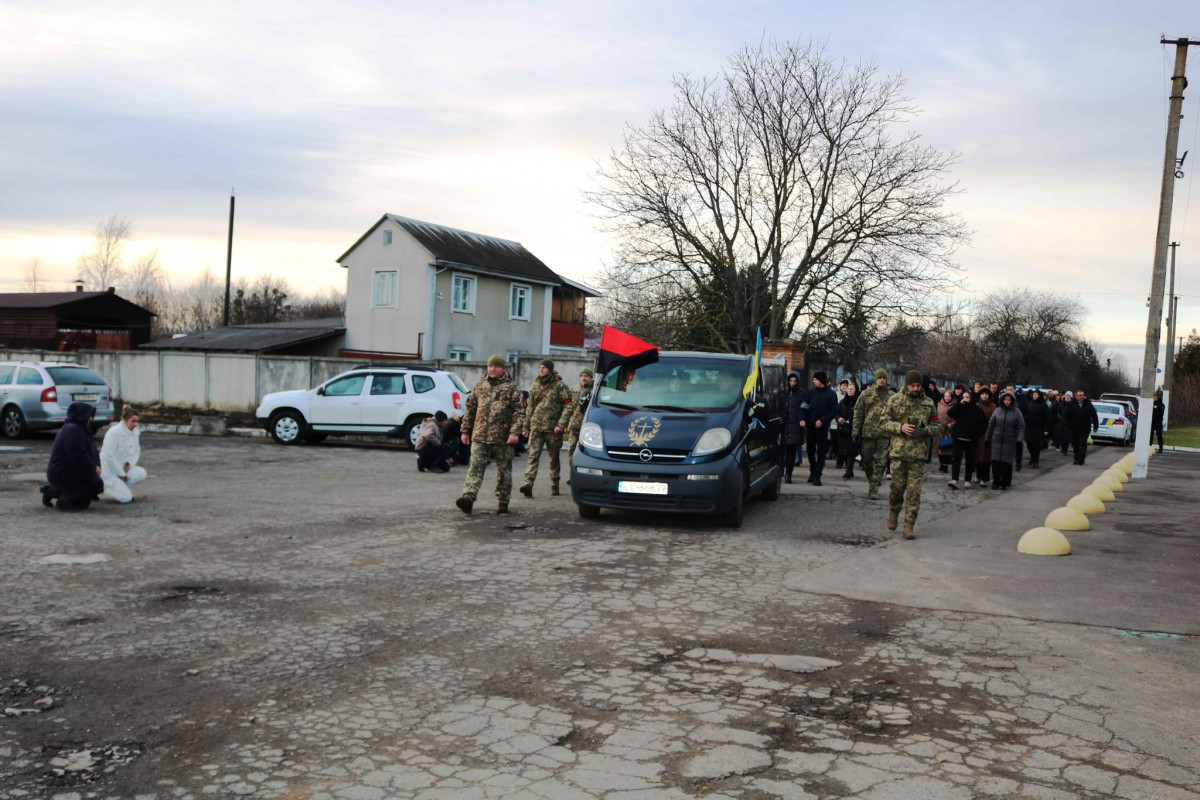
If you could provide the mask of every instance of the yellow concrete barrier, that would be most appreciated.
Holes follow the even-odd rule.
[[[1098,498],[1093,495],[1082,493],[1071,498],[1067,503],[1067,507],[1072,508],[1086,515],[1105,513],[1105,507],[1103,502]]]
[[[1084,514],[1074,508],[1066,507],[1061,507],[1050,512],[1045,519],[1045,527],[1061,531],[1069,530],[1074,531],[1090,530],[1090,522]]]
[[[1118,493],[1123,491],[1123,485],[1118,481],[1106,474],[1103,474],[1094,480],[1092,485],[1102,486],[1108,489],[1114,493]]]
[[[1107,470],[1105,471],[1117,471],[1127,476],[1129,476],[1132,472],[1132,463],[1127,463],[1123,461],[1119,461]]]
[[[1129,481],[1129,475],[1122,470],[1111,468],[1102,473],[1103,474],[1109,476],[1123,484]]]
[[[1071,553],[1069,542],[1060,531],[1047,527],[1038,527],[1027,531],[1020,539],[1018,545],[1018,552],[1026,554],[1055,556],[1066,555]]]
[[[1115,495],[1111,490],[1104,486],[1093,484],[1084,488],[1081,493],[1093,496],[1103,502],[1108,503],[1115,501]]]

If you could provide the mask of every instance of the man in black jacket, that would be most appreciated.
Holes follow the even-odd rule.
[[[1049,436],[1052,425],[1050,407],[1039,389],[1035,388],[1028,395],[1027,409],[1023,411],[1026,424],[1026,445],[1029,452],[1029,465],[1033,468],[1039,467],[1040,455],[1045,441]]]
[[[804,416],[799,423],[805,432],[810,470],[808,482],[816,486],[821,486],[821,478],[828,449],[828,436],[830,423],[835,419],[838,408],[837,393],[828,387],[828,380],[825,372],[817,371],[813,378],[813,388],[808,391]]]
[[[53,442],[46,474],[48,483],[41,487],[43,504],[49,508],[56,497],[59,510],[85,510],[92,500],[104,491],[98,450],[91,433],[91,424],[96,410],[92,405],[82,402],[73,402],[67,410],[67,420]]]
[[[959,482],[960,469],[964,456],[966,461],[965,484],[969,487],[976,469],[976,459],[978,444],[987,427],[988,417],[977,405],[970,392],[965,392],[959,403],[949,408],[947,414],[954,423],[951,432],[954,438],[952,454],[952,478],[947,485],[952,489],[959,489]]]
[[[1071,433],[1075,465],[1084,465],[1087,452],[1087,440],[1092,432],[1098,430],[1099,424],[1098,415],[1091,402],[1086,396],[1083,389],[1076,391],[1074,396],[1075,402],[1065,409],[1066,420]]]

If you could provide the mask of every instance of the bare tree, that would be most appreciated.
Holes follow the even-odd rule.
[[[124,275],[123,260],[125,245],[131,234],[131,222],[115,215],[106,221],[99,223],[89,252],[82,255],[80,261],[81,277],[86,288],[92,290],[102,290],[120,283]]]
[[[980,366],[995,380],[1014,380],[1018,382],[1055,383],[1075,375],[1079,368],[1079,330],[1086,313],[1078,298],[1046,292],[1036,292],[1026,289],[999,289],[986,295],[979,302],[972,327],[973,335],[981,354]]]
[[[759,325],[770,338],[807,334],[850,308],[869,315],[918,306],[932,292],[953,283],[953,250],[968,234],[960,221],[944,207],[955,188],[942,180],[957,158],[920,144],[917,134],[894,135],[892,130],[915,114],[897,77],[880,77],[874,65],[834,62],[816,45],[768,40],[735,53],[719,76],[710,79],[676,78],[674,107],[654,114],[643,127],[628,127],[622,145],[600,169],[600,187],[588,195],[621,243],[612,280],[638,290],[680,292],[693,306],[708,346],[743,351],[752,345]]]
[[[22,292],[37,292],[44,291],[46,283],[41,273],[40,257],[35,257],[25,270],[20,287]]]

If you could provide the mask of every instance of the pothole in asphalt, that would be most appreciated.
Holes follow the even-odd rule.
[[[99,745],[69,742],[42,746],[39,760],[36,767],[36,777],[30,774],[42,787],[67,788],[91,783],[115,772],[119,767],[130,763],[142,755],[144,747],[142,742],[135,740],[124,740],[115,743]]]
[[[39,714],[61,704],[64,693],[48,684],[32,679],[13,678],[0,687],[0,704],[3,708],[3,715],[7,717],[16,717]]]

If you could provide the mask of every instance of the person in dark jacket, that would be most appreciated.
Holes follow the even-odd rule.
[[[1052,425],[1050,407],[1039,389],[1030,390],[1028,397],[1028,410],[1025,414],[1025,443],[1029,453],[1029,467],[1034,468],[1039,467],[1040,456],[1045,440],[1049,437]]]
[[[990,481],[991,469],[991,447],[986,436],[981,435],[978,441],[976,453],[976,483],[981,486],[985,483]],[[996,409],[996,405],[993,401],[990,388],[984,386],[981,391],[977,406],[983,413],[985,418],[985,431],[987,422]]]
[[[1029,409],[1029,401],[1026,393],[1017,388],[1014,383],[1010,382],[1005,386],[1005,391],[1014,395],[1014,401],[1017,408],[1027,421]],[[1016,446],[1015,469],[1018,472],[1022,470],[1022,466],[1025,441],[1018,441]]]
[[[1066,420],[1071,433],[1075,465],[1084,465],[1087,453],[1087,441],[1090,436],[1091,432],[1098,430],[1099,424],[1098,416],[1091,402],[1086,396],[1084,390],[1080,389],[1075,392],[1074,403],[1068,406],[1066,412]]]
[[[838,426],[836,431],[839,442],[839,453],[844,459],[845,471],[843,475],[843,479],[852,479],[855,461],[859,453],[859,447],[854,441],[852,430],[854,411],[858,398],[857,382],[851,381],[846,386],[845,395],[839,404],[837,416]]]
[[[73,402],[68,409],[66,422],[58,433],[52,445],[47,470],[47,484],[41,487],[43,504],[49,508],[56,497],[59,510],[84,510],[90,505],[91,501],[104,491],[99,452],[91,433],[95,407],[85,402]]]
[[[1025,421],[1016,405],[1015,395],[1006,391],[1001,396],[1001,403],[992,414],[985,432],[985,437],[991,445],[992,455],[992,489],[1006,490],[1011,487],[1013,467],[1016,458],[1017,444],[1025,439]]]
[[[1075,405],[1074,394],[1069,390],[1064,392],[1058,406],[1056,423],[1059,429],[1060,453],[1065,456],[1069,450],[1072,440],[1069,418]]]
[[[785,442],[786,446],[784,483],[791,483],[794,466],[797,462],[797,450],[803,446],[804,432],[800,424],[804,416],[804,404],[808,394],[801,384],[802,377],[798,371],[790,371],[788,377],[787,412],[785,422]]]
[[[952,434],[953,438],[951,479],[947,485],[952,489],[959,489],[960,468],[964,459],[966,463],[965,484],[970,487],[977,463],[976,457],[979,441],[984,435],[988,421],[987,415],[978,406],[970,392],[964,392],[959,402],[947,410],[948,416],[953,422]]]
[[[942,398],[941,392],[937,388],[936,383],[929,374],[922,375],[922,393],[930,399],[936,409]],[[933,438],[929,438],[927,445],[927,454],[926,463],[931,463],[932,461],[935,448],[935,442]]]
[[[1163,428],[1165,412],[1165,407],[1162,390],[1157,390],[1154,395],[1150,436],[1150,442],[1152,446],[1155,435],[1157,435],[1158,447],[1158,452],[1163,452]]]
[[[821,486],[821,478],[828,449],[828,436],[830,423],[837,417],[838,405],[836,392],[829,388],[826,373],[822,371],[814,373],[812,389],[808,390],[804,417],[799,424],[805,431],[805,444],[808,449],[810,472],[808,482],[816,486]]]

